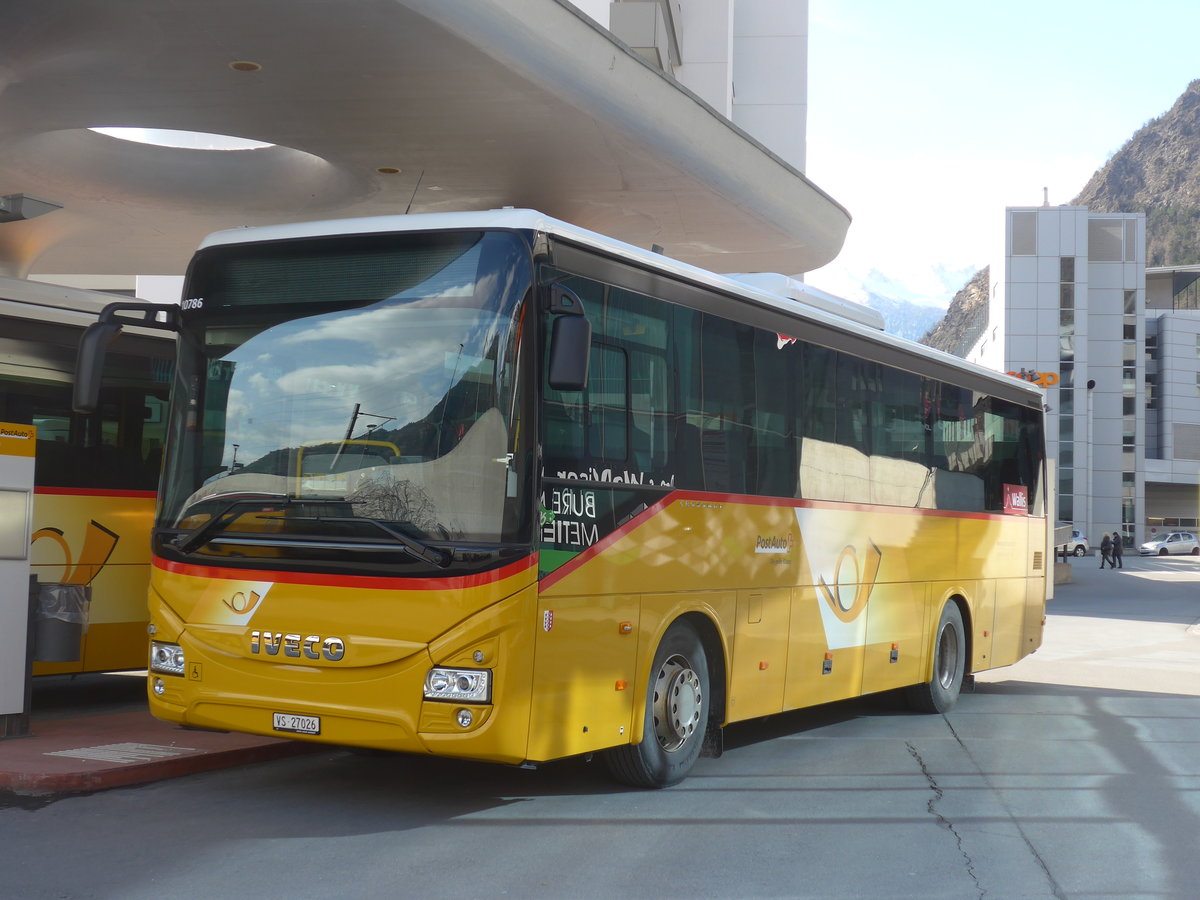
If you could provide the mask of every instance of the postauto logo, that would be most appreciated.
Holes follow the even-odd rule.
[[[789,554],[795,547],[795,535],[790,532],[784,536],[774,535],[757,535],[754,552],[758,554]]]

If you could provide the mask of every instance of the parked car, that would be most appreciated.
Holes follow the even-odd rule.
[[[1082,535],[1081,531],[1073,528],[1070,541],[1067,546],[1069,551],[1076,557],[1082,557],[1088,554],[1089,550],[1089,545],[1087,537]]]
[[[1158,556],[1181,554],[1200,555],[1200,545],[1195,534],[1190,532],[1171,532],[1160,538],[1143,543],[1139,549],[1139,554],[1143,556],[1160,555]]]

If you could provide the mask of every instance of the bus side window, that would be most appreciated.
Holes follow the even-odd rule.
[[[623,350],[593,343],[590,360],[586,414],[587,436],[587,454],[590,459],[606,462],[626,462],[629,458],[628,396],[629,372],[627,356]]]

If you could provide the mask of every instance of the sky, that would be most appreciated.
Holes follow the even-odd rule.
[[[946,305],[976,270],[998,258],[1005,206],[1041,205],[1046,187],[1051,205],[1071,202],[1090,178],[1143,124],[1167,111],[1200,72],[1200,58],[1192,48],[1200,31],[1200,3],[1195,0],[1144,0],[1137,4],[1103,0],[810,0],[806,175],[848,210],[853,218],[843,250],[834,262],[805,276],[808,284],[860,302],[868,290],[898,299]]]

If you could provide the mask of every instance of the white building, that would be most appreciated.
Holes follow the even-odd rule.
[[[1145,408],[1146,426],[1145,485],[1147,538],[1177,528],[1196,530],[1200,523],[1200,304],[1200,266],[1147,268],[1145,295]]]
[[[1166,528],[1196,528],[1200,473],[1200,282],[1200,267],[1145,270],[1145,215],[1096,213],[1080,206],[1007,208],[1003,265],[993,265],[987,326],[967,358],[1041,382],[1047,388],[1048,452],[1058,465],[1058,520],[1076,524],[1097,544],[1104,532],[1121,531],[1127,546],[1135,546]]]
[[[651,0],[576,0],[577,6],[652,63],[800,171],[805,171],[807,104],[808,0]]]

